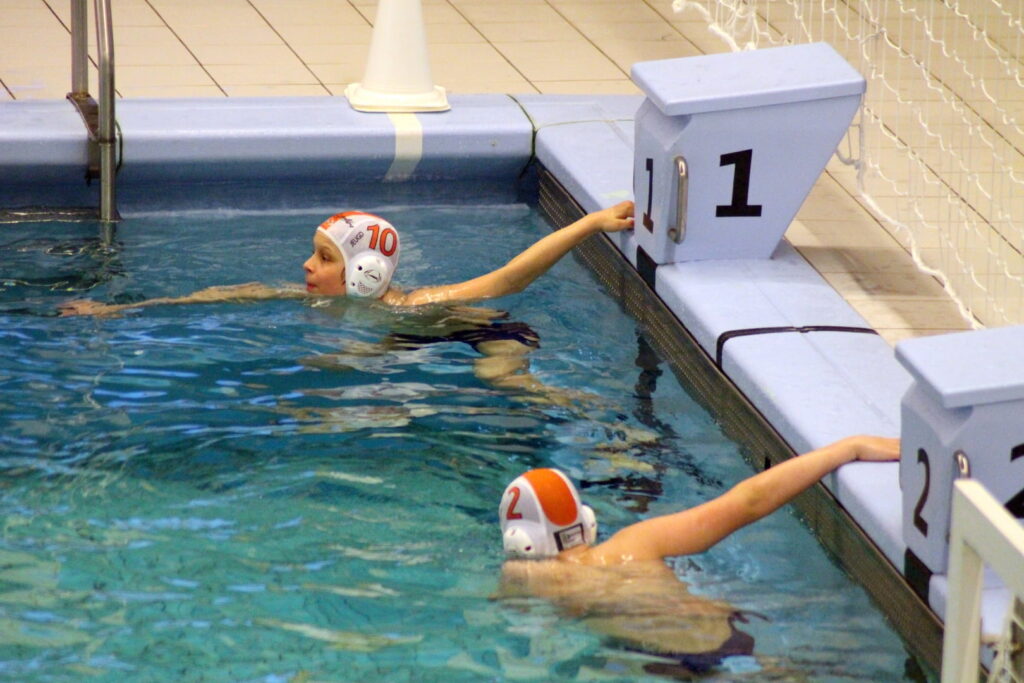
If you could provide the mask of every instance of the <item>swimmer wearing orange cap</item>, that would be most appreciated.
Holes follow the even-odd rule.
[[[593,510],[580,502],[579,495],[570,480],[561,472],[554,469],[542,468],[528,471],[508,485],[499,508],[505,553],[519,557],[536,558],[555,557],[560,552],[596,541],[597,525]]]
[[[597,525],[592,511],[581,503],[575,488],[561,472],[551,469],[531,470],[510,483],[503,494],[499,512],[506,552],[515,556],[553,559],[581,564],[607,565],[646,561],[659,561],[667,557],[699,553],[708,549],[735,531],[770,514],[843,464],[854,461],[891,461],[899,458],[898,439],[856,435],[776,465],[741,482],[719,497],[690,509],[641,521],[619,531],[602,543],[594,545]]]
[[[702,553],[740,528],[769,515],[838,467],[854,461],[895,462],[899,457],[899,441],[891,438],[855,436],[787,460],[742,481],[717,498],[687,510],[643,520],[618,531],[602,543],[596,543],[597,523],[592,510],[582,503],[576,489],[565,475],[554,469],[534,469],[514,479],[504,491],[498,511],[506,560],[502,569],[501,598],[525,596],[545,598],[569,616],[610,637],[625,648],[657,657],[643,663],[644,672],[679,675],[705,672],[727,657],[752,655],[754,638],[736,627],[737,622],[746,623],[751,613],[740,611],[726,602],[692,595],[664,561],[666,557]]]

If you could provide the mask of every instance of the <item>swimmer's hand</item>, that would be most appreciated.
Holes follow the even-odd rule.
[[[606,232],[617,232],[634,228],[634,215],[635,209],[633,201],[625,201],[601,211],[595,212],[590,215],[596,223],[600,230]]]
[[[854,436],[842,440],[836,445],[849,450],[853,460],[881,462],[898,460],[900,455],[900,439],[872,436]]]

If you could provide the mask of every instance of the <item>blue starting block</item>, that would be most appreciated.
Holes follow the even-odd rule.
[[[903,529],[908,551],[908,576],[916,563],[931,573],[947,573],[953,480],[964,474],[982,483],[1017,519],[1024,518],[1024,334],[1024,325],[910,339],[898,344],[895,355],[915,379],[902,402],[900,484],[903,496]]]
[[[696,259],[769,258],[848,128],[865,90],[865,80],[828,44],[818,43],[734,53],[636,63],[631,77],[647,96],[635,119],[634,195],[637,207],[636,238],[641,250],[655,265]]]

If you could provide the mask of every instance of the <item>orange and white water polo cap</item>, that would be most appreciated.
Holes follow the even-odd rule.
[[[592,544],[596,540],[597,524],[593,509],[581,503],[578,493],[570,480],[560,471],[548,468],[541,468],[528,471],[511,482],[504,491],[499,510],[504,549],[507,554],[531,558],[547,558],[556,556],[559,552],[585,543]]]
[[[344,260],[347,295],[352,296],[379,298],[385,294],[398,264],[400,252],[400,240],[397,232],[391,224],[378,216],[358,211],[350,211],[334,215],[319,226],[339,249]]]

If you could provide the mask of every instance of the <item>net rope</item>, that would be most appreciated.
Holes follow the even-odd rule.
[[[1024,69],[1022,63],[1024,1],[1016,0],[674,0],[675,11],[697,11],[732,51],[808,42],[827,41],[866,77],[868,86],[864,101],[828,173],[854,192],[894,238],[908,250],[919,267],[939,279],[974,327],[1024,324]]]

